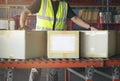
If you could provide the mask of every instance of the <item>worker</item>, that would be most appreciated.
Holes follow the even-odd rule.
[[[76,24],[86,29],[93,30],[97,30],[96,28],[92,26],[85,22],[75,15],[75,14],[72,10],[68,3],[66,1],[62,0],[34,0],[32,4],[30,6],[26,7],[26,9],[21,13],[20,20],[20,29],[24,29],[26,27],[25,24],[26,19],[29,13],[30,14],[37,14],[36,29],[37,30],[64,30],[65,28],[67,18],[68,18]],[[55,69],[48,69],[48,73],[47,77],[48,75],[47,81],[58,81],[58,79],[57,70]]]
[[[75,14],[70,7],[66,1],[60,0],[33,0],[35,1],[31,4],[33,5],[28,6],[21,14],[20,21],[20,27],[23,28],[25,27],[25,23],[27,15],[30,14],[36,14],[37,12],[37,17],[36,30],[63,30],[65,26],[66,22],[67,17],[68,18],[73,21],[73,22],[81,27],[85,28],[86,29],[96,30],[97,29],[93,27],[86,23],[78,17]]]

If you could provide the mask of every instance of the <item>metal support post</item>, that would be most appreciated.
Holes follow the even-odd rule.
[[[85,76],[86,80],[84,81],[93,81],[92,78],[93,80],[94,68],[95,67],[86,67],[85,70],[86,75]]]
[[[120,67],[119,66],[116,66],[112,67],[112,81],[120,81]]]
[[[7,72],[7,81],[13,81],[13,69],[8,69]]]
[[[5,74],[5,69],[0,69],[0,81],[7,81],[5,80],[6,76],[5,78],[6,72]]]
[[[66,68],[64,69],[64,73],[65,77],[64,75],[64,81],[68,81],[68,72]]]
[[[68,76],[67,75],[68,79],[66,80],[71,81],[71,72],[68,70]],[[69,69],[69,68],[68,68]]]

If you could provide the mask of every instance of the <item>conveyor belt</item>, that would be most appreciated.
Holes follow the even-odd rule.
[[[66,68],[71,67],[69,68],[78,67],[87,67],[91,66],[96,67],[111,66],[120,66],[120,55],[118,55],[108,58],[87,58],[71,59],[50,59],[40,58],[28,59],[24,60],[20,59],[0,59],[0,68],[34,68],[32,67],[39,68]]]

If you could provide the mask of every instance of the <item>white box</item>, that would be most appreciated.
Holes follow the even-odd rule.
[[[81,57],[91,57],[102,58],[106,58],[115,54],[116,52],[116,32],[114,31],[110,31],[104,30],[102,31],[81,31]]]
[[[79,35],[80,37],[79,33],[81,32],[77,31],[48,31],[47,33],[48,37],[46,38],[48,38],[47,42],[48,46],[47,47],[47,51],[48,53],[47,54],[48,58],[79,58]]]
[[[47,56],[47,32],[43,31],[32,31],[16,30],[4,30],[0,31],[0,58],[4,58],[17,59],[25,59],[38,57],[42,57],[46,54]]]
[[[0,29],[8,29],[8,20],[0,20]]]

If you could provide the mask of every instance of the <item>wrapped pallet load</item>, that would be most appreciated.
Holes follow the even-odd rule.
[[[26,59],[30,58],[43,57],[47,54],[47,43],[46,45],[47,39],[47,32],[43,31],[33,31],[17,30],[3,30],[1,31],[0,32],[0,58],[15,59]]]
[[[89,57],[102,58],[106,58],[114,55],[116,51],[116,31],[112,31],[104,30],[102,31],[81,31],[81,56],[84,57]]]
[[[79,35],[80,37],[80,32],[78,31],[48,31],[47,34],[47,39],[48,37],[47,44],[48,44],[47,49],[47,53],[48,51],[47,56],[49,58],[79,58],[79,37],[80,39]]]

